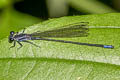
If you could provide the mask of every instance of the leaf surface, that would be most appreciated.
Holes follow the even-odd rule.
[[[120,31],[119,27],[120,23],[119,24],[120,14],[116,13],[112,13],[110,14],[92,15],[78,16],[64,17],[56,19],[51,19],[47,21],[42,22],[42,23],[31,26],[26,29],[25,33],[32,33],[38,31],[44,31],[61,28],[66,25],[79,22],[89,22],[89,36],[85,37],[67,38],[56,38],[54,39],[65,40],[74,41],[78,42],[89,43],[99,44],[112,45],[116,48],[112,49],[106,49],[98,47],[85,46],[81,45],[68,44],[55,42],[45,41],[31,41],[38,45],[42,48],[38,48],[30,44],[24,43],[23,44],[24,46],[19,50],[16,49],[20,46],[17,43],[16,47],[9,50],[9,47],[13,44],[9,44],[7,38],[1,40],[0,45],[0,74],[0,78],[2,79],[11,80],[119,80],[120,78],[120,58],[119,35]]]

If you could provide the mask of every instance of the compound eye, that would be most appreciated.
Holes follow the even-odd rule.
[[[13,38],[9,38],[9,43],[11,43],[15,40]]]
[[[15,39],[11,38],[10,37],[10,41],[13,41]]]
[[[13,35],[14,33],[14,31],[12,31],[9,33]]]

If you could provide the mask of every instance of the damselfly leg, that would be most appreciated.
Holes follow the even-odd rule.
[[[25,29],[24,27],[22,34],[24,34],[25,30]]]
[[[20,46],[20,47],[16,49],[20,50],[18,49],[22,48],[23,45],[19,42],[17,42]]]
[[[22,41],[28,43],[40,48],[40,46],[33,43],[34,42],[26,41]]]
[[[14,46],[15,48],[16,42],[17,41],[14,41],[13,46],[12,45],[9,49],[13,48]]]

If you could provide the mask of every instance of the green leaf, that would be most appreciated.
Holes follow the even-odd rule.
[[[7,8],[8,8],[12,5],[14,4],[12,3],[23,1],[21,0],[0,0],[0,9],[4,8],[2,9]]]
[[[41,48],[38,48],[30,44],[24,43],[23,44],[24,46],[19,50],[16,49],[20,46],[17,43],[16,47],[9,50],[9,47],[13,44],[9,44],[7,38],[1,40],[0,45],[0,79],[3,80],[3,79],[8,80],[119,80],[120,78],[120,60],[119,33],[120,32],[119,25],[120,14],[116,13],[111,13],[113,14],[90,15],[76,16],[57,18],[58,19],[51,19],[47,21],[45,21],[39,24],[31,26],[25,30],[26,33],[30,33],[38,31],[44,31],[61,28],[66,25],[79,22],[89,22],[89,36],[85,37],[69,38],[58,38],[61,40],[78,41],[76,42],[90,43],[99,44],[112,45],[116,47],[113,49],[106,49],[98,47],[85,46],[81,45],[68,44],[55,42],[41,41],[31,41],[41,46]]]
[[[106,5],[102,3],[98,0],[67,0],[73,8],[74,8],[80,11],[90,13],[94,13],[92,14],[97,13],[109,13],[118,12],[114,10]]]
[[[0,8],[3,8],[9,5],[14,1],[10,0],[0,0]]]

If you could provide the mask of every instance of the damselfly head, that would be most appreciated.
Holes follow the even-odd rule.
[[[9,37],[9,43],[12,43],[14,41],[13,34],[14,36],[14,31],[11,31]]]
[[[16,32],[12,31],[11,30],[10,35],[14,35],[14,33]]]

